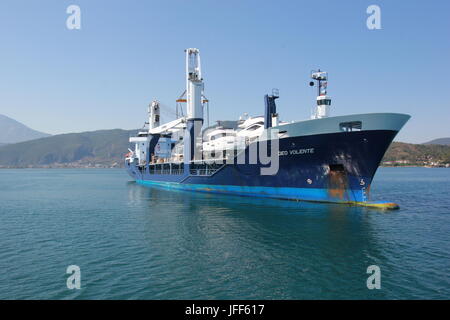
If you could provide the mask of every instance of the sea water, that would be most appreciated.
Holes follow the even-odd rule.
[[[132,182],[123,169],[34,169],[0,170],[0,299],[422,299],[450,299],[450,168],[380,168],[371,187],[371,200],[387,200],[399,203],[401,210],[387,211],[342,205],[299,202],[188,192],[145,187]],[[69,289],[67,267],[77,265],[80,271],[80,289]],[[369,266],[378,266],[381,289],[369,289],[366,282],[371,275]]]

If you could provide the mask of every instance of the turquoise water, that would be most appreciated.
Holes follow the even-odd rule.
[[[58,169],[0,170],[0,299],[322,299],[446,299],[450,298],[450,169],[404,168],[380,168],[372,187],[372,200],[393,200],[401,205],[400,211],[385,212],[364,208],[237,197],[147,188],[131,182],[123,170]],[[81,290],[69,290],[66,286],[66,267],[75,264],[81,268]],[[368,265],[379,265],[381,272],[381,290],[369,290],[366,285]]]

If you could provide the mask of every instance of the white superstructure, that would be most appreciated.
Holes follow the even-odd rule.
[[[148,162],[154,163],[169,162],[184,162],[188,156],[188,161],[199,161],[213,157],[221,152],[225,156],[231,150],[242,150],[262,136],[264,132],[270,128],[278,129],[280,137],[291,136],[293,132],[309,126],[309,122],[286,122],[280,121],[274,102],[279,96],[278,90],[274,90],[271,96],[266,95],[266,115],[250,117],[245,113],[238,121],[219,121],[219,123],[234,123],[234,126],[223,126],[219,124],[203,129],[204,109],[208,101],[204,95],[204,85],[200,60],[200,51],[195,48],[189,48],[185,50],[186,68],[186,89],[176,103],[186,102],[186,115],[178,116],[178,105],[177,109],[177,119],[163,124],[160,123],[160,117],[161,105],[158,100],[153,100],[149,106],[148,127],[138,133],[136,137],[131,137],[129,141],[135,143],[135,147],[127,155],[127,159],[131,162],[135,161],[140,165],[144,165]],[[330,117],[331,97],[327,95],[328,73],[319,70],[311,72],[311,79],[317,82],[318,93],[316,99],[316,105],[311,115],[312,121]],[[347,130],[348,124],[338,126],[338,130]],[[357,130],[358,125],[351,123],[352,130]],[[315,86],[314,82],[310,82],[311,86]],[[268,124],[264,123],[268,118]]]

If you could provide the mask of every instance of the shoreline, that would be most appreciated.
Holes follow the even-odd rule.
[[[124,169],[124,167],[111,166],[111,167],[104,166],[96,167],[88,166],[84,167],[72,166],[48,166],[20,167],[1,167],[0,165],[0,170],[17,169],[89,169]],[[450,168],[450,167],[442,166],[433,166],[413,165],[391,166],[380,165],[379,168],[446,168],[446,169]]]

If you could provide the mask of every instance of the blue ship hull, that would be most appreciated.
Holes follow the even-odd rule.
[[[139,167],[132,162],[126,162],[126,167],[129,174],[138,184],[186,190],[257,197],[262,197],[295,200],[353,203],[367,202],[371,183],[375,173],[387,149],[397,133],[397,130],[369,130],[367,131],[339,132],[291,137],[279,139],[279,150],[283,151],[279,158],[279,171],[273,175],[260,175],[260,169],[265,166],[261,164],[225,164],[213,174],[208,176],[193,174],[188,164],[184,164],[183,174],[160,174],[151,172],[149,166]],[[300,148],[311,148],[315,150],[311,153],[299,153],[294,151]],[[246,151],[248,157],[249,147]]]

